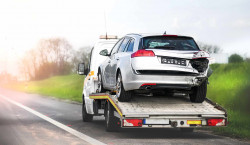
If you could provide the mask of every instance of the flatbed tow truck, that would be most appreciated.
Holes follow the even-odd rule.
[[[119,102],[114,92],[98,93],[92,93],[94,92],[98,92],[98,76],[97,78],[98,67],[106,58],[98,53],[105,48],[110,51],[117,39],[117,36],[111,39],[106,36],[104,40],[103,39],[96,43],[91,52],[89,69],[85,69],[85,64],[83,63],[79,64],[78,69],[78,74],[82,75],[86,75],[84,83],[82,100],[83,98],[82,111],[82,118],[84,122],[89,122],[93,120],[93,116],[105,115],[106,129],[108,131],[115,131],[121,128],[179,128],[183,131],[191,132],[195,127],[226,126],[227,124],[227,113],[225,109],[208,99],[201,103],[191,103],[187,95],[183,94],[147,96],[139,96],[141,95],[134,96],[130,102]]]
[[[182,94],[175,96],[139,96],[135,97],[129,102],[119,102],[116,97],[116,96],[109,93],[95,93],[89,95],[90,100],[92,98],[95,105],[93,106],[100,106],[97,108],[105,108],[103,109],[95,110],[94,108],[95,115],[105,115],[106,125],[107,131],[114,131],[120,128],[120,127],[125,128],[179,128],[183,131],[191,132],[195,127],[216,126],[227,126],[227,115],[226,110],[217,104],[208,99],[207,99],[202,103],[192,103],[187,96],[185,96]]]

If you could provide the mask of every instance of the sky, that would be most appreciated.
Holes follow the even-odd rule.
[[[169,34],[174,34],[192,36],[195,40],[219,46],[226,54],[238,53],[245,57],[250,57],[250,47],[248,43],[250,42],[250,0],[155,0],[65,0],[0,0],[0,72],[5,69],[12,73],[18,73],[18,60],[23,56],[26,51],[35,47],[40,39],[58,37],[66,38],[70,42],[74,49],[78,49],[84,46],[92,46],[98,39],[100,35],[105,34],[107,29],[108,34],[122,36],[128,33],[162,33],[165,31]],[[106,18],[106,26],[105,23],[105,16]]]

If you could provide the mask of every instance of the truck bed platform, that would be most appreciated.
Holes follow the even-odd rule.
[[[164,96],[154,96],[150,97],[144,96],[137,96],[133,98],[130,102],[119,102],[116,97],[115,95],[111,95],[104,93],[99,93],[97,94],[92,94],[91,93],[90,98],[95,99],[109,99],[113,102],[123,115],[129,117],[129,116],[148,115],[200,115],[207,116],[212,115],[225,116],[225,110],[211,101],[207,99],[202,103],[194,103],[190,102],[189,98],[184,96],[170,96],[172,97]]]
[[[185,123],[183,127],[189,127],[186,120],[200,120],[205,123],[207,119],[212,118],[222,118],[227,120],[227,114],[225,110],[221,107],[215,103],[207,99],[202,103],[192,103],[187,96],[139,96],[133,97],[130,102],[119,102],[115,95],[111,95],[104,93],[99,93],[97,94],[91,94],[90,97],[92,99],[108,99],[112,104],[120,116],[121,119],[131,119],[135,118],[150,119],[154,118],[167,119],[171,122],[171,120],[177,121],[177,122],[185,120]],[[207,124],[202,123],[203,126]]]

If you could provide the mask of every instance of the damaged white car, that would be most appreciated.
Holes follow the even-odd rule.
[[[178,93],[179,92],[189,94],[191,102],[202,103],[206,97],[208,78],[211,73],[209,66],[209,55],[206,51],[201,51],[192,37],[172,35],[153,35],[129,34],[120,39],[112,49],[110,53],[105,49],[100,52],[100,54],[107,57],[106,61],[101,64],[98,70],[98,92],[103,92],[107,90],[115,91],[119,101],[124,102],[128,101],[136,94]]]

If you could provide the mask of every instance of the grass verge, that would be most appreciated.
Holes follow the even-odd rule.
[[[243,63],[239,64],[215,64],[211,66],[214,71],[212,75],[209,79],[210,84],[208,86],[208,90],[207,97],[221,105],[227,110],[228,115],[229,123],[227,127],[211,128],[210,129],[215,131],[219,133],[226,134],[231,136],[250,139],[250,109],[249,104],[250,106],[250,63]]]
[[[34,93],[48,96],[52,96],[61,99],[65,99],[80,102],[82,102],[82,93],[83,83],[84,77],[79,75],[73,74],[71,75],[61,76],[57,76],[53,77],[43,80],[37,81],[23,82],[19,82],[11,83],[3,85],[3,87],[16,90],[25,92],[30,93]]]

